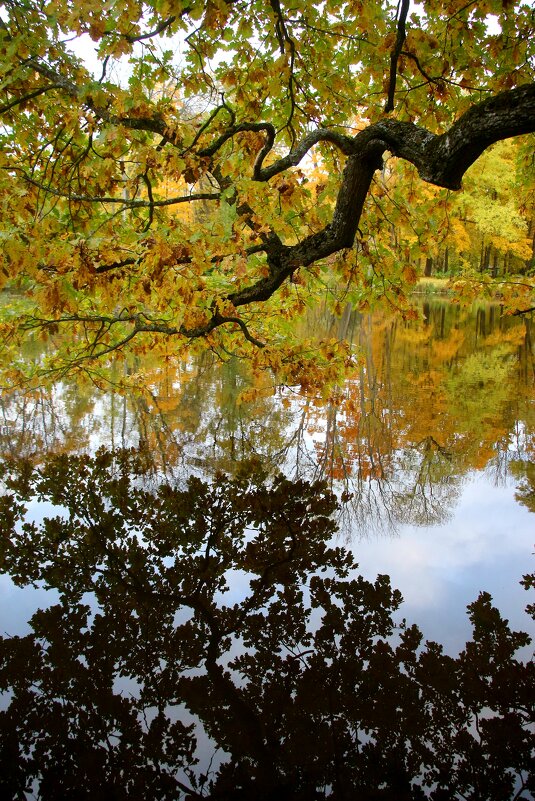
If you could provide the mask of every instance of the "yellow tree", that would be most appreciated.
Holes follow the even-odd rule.
[[[477,169],[471,169],[466,181],[466,190],[461,197],[456,199],[453,214],[463,226],[468,238],[468,247],[464,248],[466,257],[482,270],[490,270],[495,278],[504,267],[506,271],[522,270],[532,255],[532,244],[529,234],[529,224],[525,214],[525,203],[529,188],[535,177],[532,164],[522,159],[516,141],[505,141],[499,143],[483,155]]]

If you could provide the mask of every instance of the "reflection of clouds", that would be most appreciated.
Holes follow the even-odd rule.
[[[402,608],[403,615],[421,625],[426,637],[443,642],[448,648],[457,650],[463,646],[469,633],[469,625],[466,616],[466,605],[476,599],[480,591],[488,591],[504,616],[509,619],[514,629],[533,630],[533,624],[523,611],[530,598],[519,584],[522,575],[530,571],[535,533],[534,516],[514,502],[514,487],[490,487],[483,476],[475,475],[472,481],[464,485],[458,507],[449,523],[441,528],[401,526],[397,537],[386,542],[381,538],[355,541],[351,548],[366,578],[383,572],[390,575],[393,586],[401,591],[405,602]]]
[[[224,592],[218,591],[214,593],[214,599],[221,605],[230,605],[243,603],[250,593],[250,587],[251,575],[243,570],[235,569],[225,571],[225,577],[227,586]]]
[[[60,594],[55,590],[48,590],[41,588],[26,587],[22,588],[16,586],[8,575],[0,575],[0,634],[4,636],[24,636],[32,631],[28,621],[38,609],[47,608],[58,602]]]
[[[41,587],[34,587],[27,585],[18,588],[8,574],[0,574],[0,634],[12,636],[17,635],[24,636],[31,631],[28,621],[38,609],[47,608],[59,601],[59,593],[54,589],[49,590]],[[32,499],[24,503],[27,509],[26,520],[40,524],[45,517],[53,517],[66,511],[64,507],[57,506],[47,501]]]

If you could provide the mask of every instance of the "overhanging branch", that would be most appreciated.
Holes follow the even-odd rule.
[[[272,121],[235,121],[236,114],[223,102],[197,131],[187,149],[195,158],[209,160],[209,170],[239,214],[246,213],[249,219],[248,225],[262,241],[261,245],[255,244],[250,252],[262,250],[266,253],[268,273],[253,284],[239,288],[223,299],[238,307],[269,299],[294,271],[352,246],[374,173],[380,167],[383,153],[388,150],[415,165],[424,181],[457,190],[467,169],[489,145],[501,139],[535,131],[535,84],[527,84],[504,92],[474,105],[445,132],[437,134],[415,124],[385,117],[352,137],[330,128],[321,128],[307,133],[282,156],[264,167],[267,157],[274,152],[277,133]],[[227,154],[226,143],[244,133],[259,133],[257,150],[251,157],[249,148],[243,150],[252,163],[245,168],[257,182],[264,183],[300,163],[309,151],[321,142],[331,143],[347,157],[332,218],[322,229],[305,237],[296,244],[286,246],[273,229],[267,234],[252,225],[253,210],[239,198],[231,174],[223,174],[221,167]],[[160,145],[184,149],[184,142],[171,140],[168,121],[160,114],[149,111],[137,117],[135,110],[124,116],[115,112],[113,94],[92,94],[39,59],[31,58],[25,63],[28,70],[36,72],[83,109],[89,110],[104,123],[157,134],[163,138]],[[53,195],[82,203],[116,203],[128,208],[152,208],[199,200],[220,200],[220,193],[201,193],[162,200],[152,198],[152,187],[145,173],[148,200],[131,200],[113,196],[96,197],[66,192],[52,186],[42,186],[26,173],[26,179]],[[247,339],[259,347],[263,344],[250,334],[241,318],[220,316],[215,301],[206,321],[194,328],[173,327],[161,322],[132,320],[136,331],[182,335],[188,338],[205,336],[219,326],[229,323],[239,326]],[[398,60],[403,48],[409,0],[401,0],[396,41],[392,51],[387,111],[393,107]],[[230,123],[211,134],[213,121],[223,108],[230,114]],[[99,265],[97,271],[102,272],[130,263],[130,259],[110,265]]]
[[[464,114],[444,134],[436,135],[416,125],[391,119],[382,120],[364,131],[367,135],[372,130],[385,141],[393,154],[408,161],[416,166],[422,179],[435,185],[455,190],[460,189],[464,173],[490,145],[503,139],[535,132],[535,83],[531,83],[501,93],[474,105]]]

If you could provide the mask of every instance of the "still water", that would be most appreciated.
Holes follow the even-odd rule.
[[[2,401],[2,457],[27,457],[40,469],[9,467],[1,516],[3,574],[0,579],[1,688],[4,692],[0,786],[6,798],[411,798],[533,798],[529,768],[534,681],[528,639],[510,631],[494,609],[494,603],[514,631],[534,632],[524,607],[533,600],[519,582],[530,572],[535,530],[535,361],[531,320],[502,317],[493,305],[467,310],[436,300],[422,304],[422,321],[407,323],[392,315],[348,316],[332,330],[347,337],[361,354],[358,368],[328,400],[302,394],[297,387],[276,387],[268,375],[252,384],[245,365],[235,361],[114,366],[105,385],[66,383],[30,394],[10,393]],[[117,394],[112,384],[137,370],[144,375],[144,391]]]

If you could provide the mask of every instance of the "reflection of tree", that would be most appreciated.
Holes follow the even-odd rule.
[[[400,332],[398,318],[384,319],[377,315],[363,317],[358,330],[358,344],[363,360],[359,376],[346,382],[337,399],[323,414],[327,420],[322,441],[317,443],[319,467],[323,468],[322,475],[344,481],[350,502],[352,522],[361,533],[394,529],[402,523],[432,525],[446,521],[459,492],[459,472],[464,472],[465,464],[459,464],[458,448],[451,451],[439,442],[447,439],[449,445],[454,445],[454,430],[443,431],[443,419],[436,420],[437,409],[433,402],[430,386],[418,387],[418,379],[427,373],[429,364],[414,362],[429,343],[430,333],[412,328]]]
[[[395,528],[401,523],[432,525],[449,519],[464,477],[470,470],[487,468],[495,481],[507,477],[507,463],[522,428],[524,440],[533,426],[533,375],[526,368],[531,350],[529,325],[499,315],[498,307],[480,308],[477,314],[436,299],[423,303],[423,324],[379,312],[363,316],[352,328],[362,360],[360,375],[346,381],[332,404],[315,412],[311,409],[309,428],[315,435],[318,473],[328,479],[345,483],[353,524],[360,532]]]
[[[405,522],[421,525],[427,525],[446,522],[451,517],[451,510],[460,493],[458,477],[452,474],[451,466],[452,456],[430,434],[425,440],[416,444],[413,449],[404,452],[400,464],[402,470],[401,475],[405,477],[405,487],[398,495],[399,518]]]
[[[87,423],[87,418],[93,411],[94,401],[86,387],[81,386],[75,388],[71,385],[66,385],[59,388],[46,389],[42,388],[30,391],[13,391],[4,395],[0,400],[0,454],[10,457],[30,456],[48,451],[77,450],[88,445],[90,435],[95,428],[94,421]]]
[[[202,466],[204,473],[210,474],[222,469],[230,473],[243,459],[258,458],[273,468],[280,466],[292,448],[291,413],[274,399],[270,375],[261,376],[257,382],[259,391],[247,402],[241,402],[241,394],[252,387],[249,369],[236,359],[216,363],[210,353],[204,352],[201,357],[186,363],[175,359],[154,363],[149,360],[128,365],[122,362],[112,365],[108,373],[108,384],[101,380],[97,387],[82,374],[52,389],[12,393],[4,398],[0,410],[0,452],[7,456],[22,455],[40,457],[43,452],[76,451],[87,449],[90,441],[124,448],[141,446],[152,453],[156,467],[171,476],[181,466]]]
[[[148,799],[210,798],[215,799],[414,799],[487,798],[528,798],[535,785],[529,771],[534,667],[517,662],[513,654],[529,638],[510,631],[485,593],[469,608],[475,635],[457,659],[445,655],[437,643],[424,644],[416,626],[395,627],[392,617],[402,600],[383,575],[373,584],[356,575],[351,555],[329,545],[335,501],[322,485],[276,478],[269,484],[262,473],[205,483],[193,477],[183,492],[166,483],[150,493],[140,485],[145,458],[132,452],[101,453],[93,457],[55,457],[38,471],[24,464],[5,473],[6,491],[0,511],[3,564],[18,585],[41,584],[59,589],[60,603],[33,615],[31,636],[4,638],[1,644],[0,687],[11,695],[0,725],[0,785],[6,798],[20,799],[37,781],[41,798]],[[37,495],[64,509],[40,524],[25,519],[24,501]],[[210,762],[209,748],[220,748],[220,759]]]
[[[110,385],[101,392],[87,382],[65,384],[51,391],[6,396],[2,410],[6,423],[0,431],[0,446],[7,455],[22,454],[39,458],[43,451],[80,451],[98,442],[122,447],[143,446],[154,458],[156,469],[173,476],[196,468],[201,475],[214,475],[219,470],[233,474],[243,460],[258,459],[268,469],[311,480],[325,478],[344,498],[348,528],[362,535],[395,530],[401,524],[433,525],[447,520],[456,502],[464,476],[472,470],[485,468],[495,482],[508,480],[510,458],[525,458],[534,427],[532,341],[530,322],[499,317],[497,309],[475,315],[443,302],[426,302],[424,325],[380,312],[352,317],[348,306],[331,333],[336,337],[349,331],[362,358],[360,368],[326,399],[300,395],[296,388],[279,388],[275,395],[269,374],[253,376],[247,364],[235,358],[215,365],[212,353],[184,362],[171,355],[128,363],[119,362],[109,370]],[[126,393],[126,384],[143,384],[143,391]],[[118,385],[122,395],[109,390]]]
[[[232,357],[227,362],[214,364],[205,355],[196,367],[196,376],[187,382],[183,382],[171,425],[182,430],[190,439],[189,453],[191,463],[202,465],[204,472],[212,473],[222,469],[232,474],[241,461],[252,458],[260,459],[272,469],[282,464],[291,446],[291,414],[274,398],[271,377],[265,374],[253,379],[247,365]],[[247,399],[243,398],[244,393],[251,396]]]
[[[515,497],[517,501],[527,507],[530,511],[535,512],[535,462],[514,461],[510,463],[510,469],[514,477],[520,480],[516,490]]]

